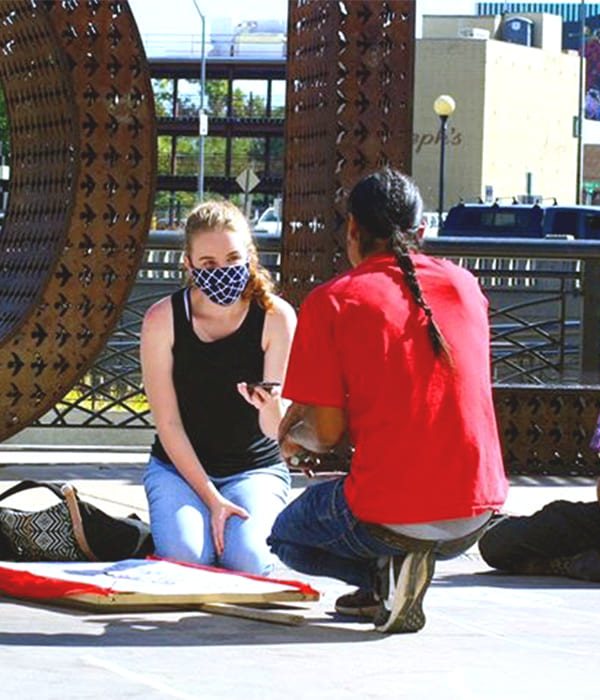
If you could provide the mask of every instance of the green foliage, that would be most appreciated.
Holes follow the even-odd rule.
[[[156,116],[161,117],[165,117],[171,115],[172,110],[173,88],[173,79],[152,79],[152,84],[154,96]]]
[[[252,167],[258,174],[264,170],[266,145],[264,138],[240,138],[231,139],[231,176],[235,177],[247,167]],[[199,139],[195,137],[176,137],[175,173],[179,175],[194,175],[198,172],[199,162]],[[236,87],[232,94],[231,115],[239,118],[266,117],[266,106],[265,99],[262,95],[244,92],[241,87]],[[205,177],[225,177],[227,140],[223,137],[208,136],[205,140],[205,152],[204,157]],[[223,118],[228,116],[228,80],[207,80],[206,85],[206,110],[210,118]],[[179,86],[181,90],[183,85],[193,88],[194,92],[186,94],[180,92],[177,99],[176,114],[181,117],[196,117],[199,109],[199,96],[195,91],[199,89],[198,80],[189,80]],[[172,114],[173,104],[173,80],[154,80],[155,98],[158,116],[166,116]],[[158,145],[159,173],[165,174],[170,172],[173,141],[172,137],[159,137]],[[281,169],[283,143],[282,139],[272,139],[271,153],[276,171]],[[273,109],[273,116],[283,116],[283,106]]]

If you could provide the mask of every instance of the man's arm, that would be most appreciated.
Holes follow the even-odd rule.
[[[288,408],[279,428],[279,441],[283,455],[286,459],[299,451],[306,450],[311,452],[322,453],[329,451],[340,442],[346,431],[347,419],[345,410],[340,408],[307,405],[293,402]]]

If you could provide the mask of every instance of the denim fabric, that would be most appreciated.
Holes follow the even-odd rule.
[[[246,509],[250,516],[247,520],[234,515],[228,518],[225,528],[225,546],[223,555],[217,559],[211,535],[209,509],[174,466],[151,456],[144,475],[144,484],[149,503],[151,525],[157,556],[199,564],[223,567],[227,569],[265,575],[271,571],[274,561],[266,543],[273,522],[288,500],[290,485],[289,470],[282,464],[250,470],[230,476],[220,478],[212,477],[211,481],[225,498]]]
[[[484,528],[459,540],[444,541],[422,540],[399,535],[383,528],[359,521],[350,510],[344,494],[344,477],[312,485],[282,511],[276,519],[268,542],[273,552],[288,566],[302,573],[332,577],[370,591],[374,585],[378,558],[384,556],[403,556],[409,551],[426,548],[434,550],[437,558],[448,558],[459,554],[473,544]]]

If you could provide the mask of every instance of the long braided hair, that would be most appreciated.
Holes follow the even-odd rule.
[[[419,248],[417,233],[422,218],[423,202],[418,188],[411,178],[394,169],[386,168],[365,177],[356,184],[349,195],[348,210],[354,217],[360,229],[360,253],[364,256],[375,250],[376,240],[386,240],[404,274],[407,285],[416,304],[424,313],[427,319],[427,330],[436,356],[443,356],[451,364],[450,351],[442,333],[434,319],[432,311],[424,297],[410,253]]]

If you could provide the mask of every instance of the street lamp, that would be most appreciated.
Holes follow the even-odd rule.
[[[440,154],[439,177],[438,211],[439,223],[438,225],[441,231],[443,225],[444,197],[445,156],[445,149],[447,125],[447,121],[450,115],[455,111],[456,105],[455,101],[450,95],[441,95],[436,98],[433,108],[440,119]]]
[[[200,203],[204,198],[204,172],[205,138],[207,134],[207,120],[204,110],[206,75],[206,22],[205,17],[199,8],[196,0],[192,0],[202,23],[201,46],[201,76],[200,93],[199,118],[199,161],[198,184],[198,197]]]

